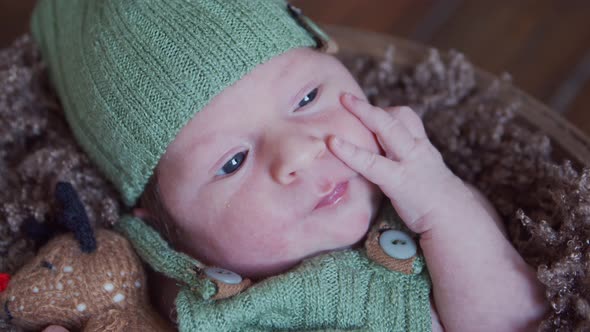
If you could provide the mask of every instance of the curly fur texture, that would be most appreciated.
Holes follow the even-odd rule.
[[[528,124],[518,121],[517,114],[521,106],[519,100],[506,100],[502,91],[512,88],[508,79],[500,79],[487,86],[478,86],[471,64],[458,53],[451,52],[442,56],[433,49],[416,67],[399,68],[394,65],[392,50],[382,60],[356,56],[342,59],[357,78],[373,103],[382,106],[409,104],[423,117],[430,138],[441,151],[449,167],[458,175],[476,186],[489,197],[505,221],[513,244],[529,263],[537,269],[538,278],[546,287],[546,296],[553,310],[540,326],[543,331],[581,331],[590,330],[590,185],[590,170],[557,157],[552,149],[552,140]],[[52,211],[52,189],[57,181],[67,181],[73,184],[88,212],[90,220],[102,220],[107,227],[115,223],[123,205],[115,191],[99,174],[73,140],[56,99],[48,86],[45,72],[37,51],[29,37],[25,36],[0,53],[0,271],[14,272],[33,256],[34,248],[18,228],[29,215],[47,223]]]

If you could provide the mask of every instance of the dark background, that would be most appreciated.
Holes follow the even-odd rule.
[[[590,0],[500,0],[496,1],[474,0],[291,0],[293,4],[303,9],[306,14],[319,23],[345,25],[365,30],[379,32],[413,40],[445,50],[453,48],[465,53],[472,62],[484,69],[495,74],[506,72],[511,74],[516,85],[563,115],[590,135]],[[28,30],[28,17],[36,0],[0,0],[0,47],[8,46],[16,37]]]

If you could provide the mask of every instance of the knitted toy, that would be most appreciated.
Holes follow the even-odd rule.
[[[145,274],[140,260],[124,237],[112,231],[99,229],[94,232],[88,220],[85,209],[73,187],[68,183],[61,182],[56,185],[55,196],[61,210],[57,217],[58,222],[73,232],[57,236],[48,242],[39,252],[35,258],[22,268],[11,279],[6,290],[0,294],[0,303],[3,307],[1,316],[6,320],[25,329],[39,330],[51,324],[63,326],[71,330],[92,331],[164,331],[169,330],[165,323],[149,305]]]

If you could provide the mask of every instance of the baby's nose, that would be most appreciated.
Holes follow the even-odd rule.
[[[272,167],[272,173],[273,177],[278,183],[286,185],[292,183],[314,163],[314,161],[320,158],[325,154],[327,147],[324,139],[313,137],[295,137],[283,139],[282,144],[279,145],[277,151]]]

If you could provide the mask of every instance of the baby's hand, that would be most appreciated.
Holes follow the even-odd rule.
[[[342,104],[376,135],[385,156],[360,148],[339,138],[331,138],[329,145],[334,154],[350,167],[375,184],[390,198],[397,212],[411,230],[420,234],[420,243],[433,284],[433,293],[440,318],[447,331],[519,331],[532,329],[543,316],[547,308],[543,298],[542,288],[535,277],[534,271],[524,261],[499,230],[492,217],[467,186],[446,167],[440,154],[427,138],[421,120],[409,107],[396,107],[383,110],[348,94],[342,97]]]
[[[431,217],[452,213],[459,199],[472,198],[472,192],[445,165],[440,154],[427,137],[421,119],[408,107],[392,107],[385,110],[374,106],[350,94],[344,94],[341,99],[342,104],[352,113],[370,130],[375,133],[385,156],[363,149],[341,138],[333,138],[330,145],[334,154],[350,167],[375,184],[390,198],[397,212],[411,230],[420,234],[439,226],[433,221],[443,219]]]

